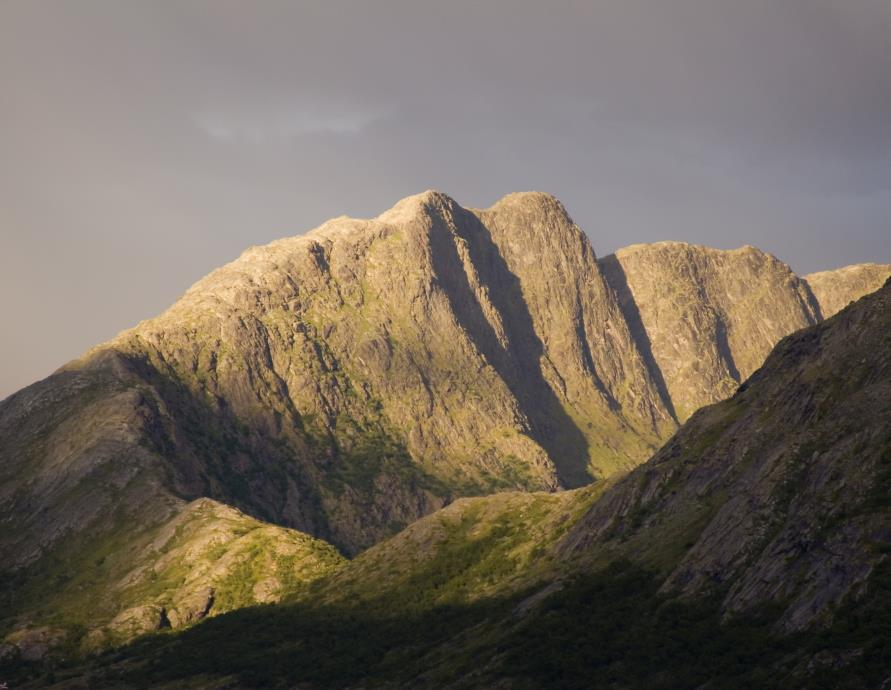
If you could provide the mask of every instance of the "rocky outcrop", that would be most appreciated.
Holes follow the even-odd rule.
[[[805,284],[783,262],[751,246],[727,251],[675,242],[662,242],[648,245],[632,245],[600,260],[608,280],[617,294],[642,352],[647,356],[654,378],[664,386],[664,391],[679,421],[684,421],[700,407],[727,398],[759,365],[781,337],[819,321],[819,311]]]
[[[65,641],[67,634],[66,630],[44,626],[32,626],[15,631],[7,636],[0,648],[0,660],[4,655],[11,658],[18,657],[27,662],[43,662],[49,657],[58,654],[58,647]]]
[[[109,634],[114,640],[129,640],[143,634],[157,631],[170,626],[165,609],[157,605],[139,605],[122,611],[111,620],[104,631],[102,629],[91,631],[88,646],[100,646],[105,633]]]
[[[122,522],[110,526],[100,538],[71,540],[75,552],[56,550],[56,570],[40,567],[41,579],[19,583],[6,607],[6,624],[13,628],[4,641],[20,648],[27,659],[29,640],[44,639],[33,631],[49,629],[39,624],[46,619],[65,629],[55,631],[52,640],[64,640],[68,630],[76,629],[86,634],[70,643],[86,652],[129,641],[136,636],[163,629],[188,627],[206,617],[261,603],[273,603],[306,591],[310,584],[340,568],[346,562],[331,545],[299,532],[259,522],[233,509],[206,498],[173,506],[174,516],[159,526]],[[45,581],[65,583],[62,587],[46,588]]]
[[[829,318],[851,303],[881,287],[891,274],[891,264],[864,263],[810,274],[804,277],[819,305],[823,318]]]

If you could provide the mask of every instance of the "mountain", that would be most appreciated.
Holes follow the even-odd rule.
[[[812,291],[819,305],[823,318],[828,318],[859,298],[876,290],[891,276],[891,265],[868,263],[849,266],[843,268],[815,273],[805,276],[805,280]]]
[[[599,260],[603,273],[619,300],[637,344],[675,417],[683,422],[700,407],[725,399],[761,364],[772,348],[783,336],[834,315],[850,303],[880,288],[891,273],[891,264],[859,264],[798,278],[786,264],[750,245],[734,250],[720,250],[677,242],[631,245]]]
[[[169,501],[210,497],[261,519],[322,536],[352,554],[461,494],[480,494],[506,488],[555,489],[636,465],[674,430],[587,241],[554,198],[538,194],[512,195],[487,211],[469,212],[441,193],[412,196],[375,220],[335,219],[307,235],[256,248],[196,284],[170,310],[90,352],[47,379],[8,398],[0,407],[1,519],[15,527],[2,533],[4,562],[17,568],[33,562],[67,536],[86,529],[123,504],[124,523],[167,520]]]
[[[486,210],[464,209],[443,193],[427,192],[405,199],[374,220],[335,218],[307,234],[252,249],[197,283],[166,312],[123,333],[0,404],[0,632],[15,642],[22,635],[69,640],[78,650],[121,635],[224,611],[223,600],[251,603],[298,593],[311,574],[283,572],[277,541],[304,545],[320,567],[335,560],[321,539],[351,557],[461,497],[505,491],[555,491],[616,477],[637,466],[664,443],[696,406],[727,396],[780,336],[820,319],[807,286],[777,260],[753,248],[724,252],[675,244],[629,249],[598,261],[590,242],[554,197],[538,193],[511,194]],[[223,535],[206,557],[181,561],[164,587],[130,588],[138,570],[163,583],[168,572],[138,550],[161,553],[169,525],[200,524],[205,532],[219,521]],[[253,533],[281,535],[252,545],[251,593],[228,597],[212,566],[251,524]],[[194,522],[198,506],[216,506],[211,519]]]
[[[311,595],[288,605],[239,611],[209,621],[180,636],[165,635],[38,679],[30,686],[91,687],[389,687],[513,688],[648,687],[878,688],[886,685],[891,644],[891,494],[891,281],[827,321],[786,337],[730,399],[698,411],[652,459],[623,477],[559,494],[503,494],[457,501],[317,580]]]

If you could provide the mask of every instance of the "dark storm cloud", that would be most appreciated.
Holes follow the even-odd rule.
[[[801,272],[866,260],[891,261],[891,5],[885,0],[618,0],[610,2],[243,2],[236,0],[181,2],[6,0],[0,5],[0,278],[7,335],[1,344],[0,397],[114,332],[162,309],[198,277],[250,245],[301,232],[336,214],[375,215],[402,196],[435,186],[468,205],[486,206],[508,191],[536,188],[557,193],[602,255],[628,243],[677,238],[726,248],[751,243],[776,253]]]

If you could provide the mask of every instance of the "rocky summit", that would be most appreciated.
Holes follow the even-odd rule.
[[[0,403],[0,622],[9,654],[61,645],[81,653],[155,629],[175,629],[235,608],[295,596],[341,565],[338,551],[351,557],[459,498],[505,492],[553,492],[597,483],[578,495],[595,495],[656,452],[686,420],[701,425],[696,409],[730,396],[786,334],[811,325],[873,288],[889,266],[853,267],[800,279],[784,263],[752,247],[727,252],[677,243],[638,245],[598,259],[590,241],[554,196],[538,193],[510,194],[488,209],[465,209],[445,194],[430,191],[403,200],[375,219],[336,218],[303,235],[252,249],[197,283],[173,306]],[[683,587],[710,572],[704,563],[675,580]],[[507,515],[527,499],[505,498]]]

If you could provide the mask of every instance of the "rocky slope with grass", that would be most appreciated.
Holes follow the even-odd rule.
[[[728,400],[699,411],[651,460],[619,481],[575,526],[560,548],[568,558],[582,554],[596,562],[616,553],[631,554],[665,574],[662,590],[690,596],[719,593],[726,616],[770,604],[777,608],[777,626],[788,631],[830,624],[838,608],[869,593],[869,582],[891,547],[891,503],[889,499],[891,456],[891,284],[820,324],[781,340],[764,365]]]
[[[3,584],[4,612],[13,631],[0,640],[0,656],[9,655],[43,663],[60,656],[76,656],[130,641],[134,637],[167,629],[181,629],[206,618],[247,606],[277,602],[302,595],[312,582],[340,568],[346,561],[332,545],[296,531],[263,523],[207,498],[184,504],[172,501],[168,507],[170,518],[156,526],[116,525],[93,535],[85,552],[83,537],[63,545],[39,565],[42,577],[24,577],[16,572]]]
[[[304,235],[256,247],[197,283],[168,311],[99,346],[56,373],[0,402],[0,633],[14,635],[39,628],[70,633],[77,646],[131,629],[197,618],[176,604],[185,597],[200,611],[214,589],[200,558],[179,575],[188,588],[107,597],[105,589],[145,563],[126,544],[149,544],[202,498],[250,519],[324,540],[350,557],[458,498],[504,491],[556,491],[619,475],[637,466],[661,445],[695,406],[721,398],[763,358],[772,341],[817,319],[804,285],[779,261],[753,249],[725,252],[677,246],[620,252],[599,262],[591,244],[556,198],[540,193],[510,194],[487,210],[464,209],[443,193],[428,192],[408,198],[374,219],[337,218]],[[268,581],[269,597],[286,596],[292,578],[280,571],[278,553],[267,543],[251,582]],[[201,529],[224,529],[227,519],[221,512]],[[52,592],[53,610],[39,608],[44,592]],[[305,537],[282,531],[283,542]],[[659,258],[636,262],[645,253]]]

